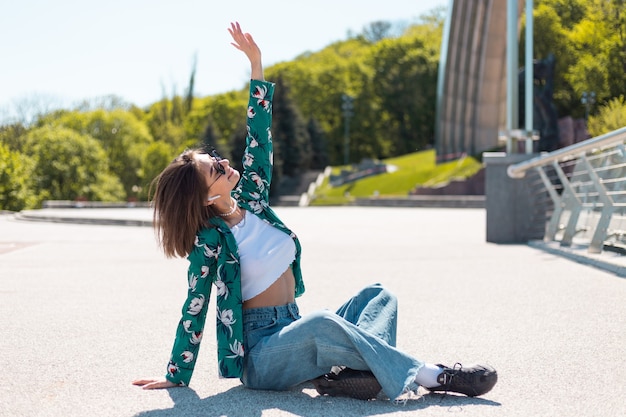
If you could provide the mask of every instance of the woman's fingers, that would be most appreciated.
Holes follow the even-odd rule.
[[[237,43],[236,47],[238,47],[245,41],[245,37],[238,22],[234,23],[231,23],[231,28],[229,29],[228,30],[232,37],[235,41]]]
[[[240,26],[238,22],[235,23],[231,23],[231,28],[228,30],[232,37],[235,42],[231,43],[236,47],[241,50],[247,49],[251,49],[253,47],[257,47],[252,37],[249,33],[243,33]]]

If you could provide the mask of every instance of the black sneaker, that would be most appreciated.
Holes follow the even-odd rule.
[[[426,388],[431,391],[440,391],[461,393],[471,397],[482,395],[490,391],[497,382],[497,371],[488,365],[475,365],[464,367],[458,362],[451,368],[438,364],[442,371],[436,380],[440,385],[439,387]]]
[[[320,395],[337,396],[341,396],[354,398],[362,400],[368,400],[376,398],[381,390],[381,386],[371,371],[362,371],[344,367],[334,367],[334,370],[311,381]]]

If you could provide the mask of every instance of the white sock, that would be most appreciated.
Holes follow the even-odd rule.
[[[416,383],[426,388],[431,388],[436,387],[440,385],[437,381],[437,377],[443,372],[442,368],[433,364],[425,363],[423,367],[419,370],[415,380]]]

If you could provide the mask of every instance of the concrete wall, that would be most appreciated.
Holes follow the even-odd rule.
[[[488,150],[492,150],[498,146],[498,130],[505,125],[506,97],[506,12],[507,0],[450,0],[442,45],[438,80],[437,103],[437,114],[435,130],[435,142],[438,161],[454,160],[464,153],[476,155]],[[518,0],[518,10],[521,16],[525,4],[525,0]]]
[[[494,153],[485,152],[482,157],[486,167],[486,241],[494,243],[525,243],[531,240],[542,239],[544,235],[546,210],[542,202],[542,197],[532,185],[538,179],[532,175],[528,175],[522,179],[514,179],[509,177],[506,171],[509,165],[527,160],[538,155]]]

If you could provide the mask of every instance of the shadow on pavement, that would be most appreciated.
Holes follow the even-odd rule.
[[[174,403],[173,408],[149,410],[138,413],[134,417],[202,416],[249,417],[261,417],[265,410],[280,410],[304,417],[360,415],[358,416],[374,416],[382,414],[410,412],[431,407],[440,407],[449,412],[459,412],[470,406],[501,406],[500,403],[482,398],[472,398],[458,395],[430,393],[422,395],[415,395],[400,404],[385,400],[362,401],[347,398],[311,396],[301,390],[307,386],[301,386],[289,391],[264,391],[250,390],[240,385],[218,394],[201,399],[194,390],[189,388],[185,389],[176,388],[167,390]]]

